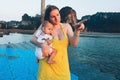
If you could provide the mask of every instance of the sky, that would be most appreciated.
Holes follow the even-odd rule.
[[[82,16],[88,15],[92,15],[97,13],[98,12],[120,12],[120,0],[45,0],[45,5],[54,5],[58,7],[60,10],[63,7],[68,6],[72,7],[77,13],[77,18],[80,19],[81,19]],[[22,16],[26,13],[30,16],[35,16],[36,14],[40,14],[41,10],[41,0],[1,0],[0,3],[0,22],[1,20],[4,21],[9,21],[13,20],[20,21],[22,20]]]

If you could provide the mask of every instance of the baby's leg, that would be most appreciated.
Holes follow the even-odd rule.
[[[54,58],[56,54],[56,50],[52,48],[52,52],[49,57],[47,63],[50,64],[54,64],[56,62],[52,59]]]

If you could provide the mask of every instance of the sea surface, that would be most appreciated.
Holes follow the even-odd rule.
[[[69,54],[70,68],[72,73],[73,73],[79,77],[79,80],[120,80],[120,34],[113,34],[111,33],[107,34],[101,33],[103,34],[92,34],[88,33],[90,34],[82,34],[80,35],[80,39],[79,43],[76,47],[70,46],[69,46],[68,50]],[[12,33],[9,35],[5,35],[2,37],[0,37],[0,45],[8,44],[13,43],[11,44],[23,43],[28,42],[28,44],[31,37],[31,35],[24,34]]]
[[[120,34],[81,34],[80,40],[78,46],[75,47],[77,48],[71,47],[69,49],[70,61],[72,62],[72,59],[76,59],[75,62],[75,63],[69,63],[71,64],[71,68],[74,72],[75,73],[80,76],[82,77],[80,77],[81,79],[79,80],[85,80],[82,78],[87,77],[89,78],[85,79],[86,80],[94,80],[92,79],[96,80],[120,80]],[[79,65],[80,66],[76,68],[75,66],[79,66],[77,65],[80,64],[82,65]],[[74,58],[71,57],[74,55]],[[106,76],[106,79],[105,78]],[[109,79],[108,78],[109,76]]]

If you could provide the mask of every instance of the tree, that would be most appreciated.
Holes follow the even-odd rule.
[[[30,21],[31,20],[31,16],[29,16],[29,15],[25,13],[22,17],[22,21]]]

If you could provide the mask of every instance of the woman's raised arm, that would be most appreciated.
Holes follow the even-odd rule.
[[[78,28],[75,28],[75,31],[73,32],[70,25],[68,27],[67,32],[69,39],[70,45],[75,46],[78,44],[80,36],[80,31],[84,30],[85,27],[83,23],[82,23],[79,25],[74,26]]]

